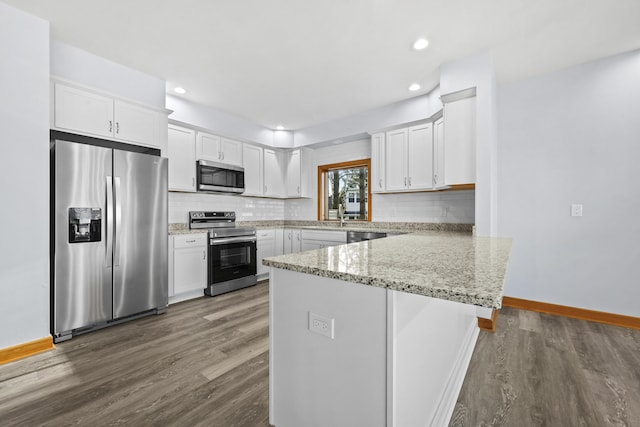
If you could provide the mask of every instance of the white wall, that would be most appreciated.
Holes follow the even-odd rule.
[[[276,199],[230,195],[223,195],[199,193],[189,193],[169,192],[169,223],[188,223],[188,211],[235,211],[237,216],[237,221],[278,220],[282,220],[284,215],[284,207],[285,201],[280,199]]]
[[[49,315],[49,200],[49,26],[47,22],[6,5],[0,2],[0,92],[4,101],[0,105],[0,128],[2,132],[2,155],[0,159],[0,194],[2,201],[0,212],[0,319],[0,349],[44,338],[50,335]]]
[[[499,87],[499,233],[514,238],[505,295],[533,300],[640,317],[640,243],[640,193],[638,189],[640,150],[640,50],[600,60],[551,74]],[[570,217],[571,203],[584,204],[584,217]]]
[[[450,223],[474,223],[474,215],[475,197],[473,191],[463,191],[459,192],[441,192],[398,194],[372,194],[372,220],[394,222],[398,221],[421,222]],[[327,164],[370,158],[371,154],[371,142],[369,138],[356,141],[327,146],[313,150],[313,177],[312,182],[313,188],[317,188],[317,166]],[[317,195],[310,199],[293,199],[285,201],[284,212],[284,219],[289,220],[317,220]]]
[[[341,139],[346,140],[362,139],[370,132],[414,121],[422,120],[430,117],[443,107],[439,99],[441,89],[437,87],[430,93],[359,113],[340,119],[307,128],[296,130],[294,134],[294,143],[296,147],[309,145]]]
[[[51,41],[51,75],[60,77],[142,103],[158,108],[165,108],[165,81],[158,78],[124,66],[75,47],[56,41]]]
[[[176,96],[166,95],[166,107],[174,111],[169,115],[169,119],[178,121],[208,130],[216,134],[248,142],[253,142],[271,146],[275,146],[274,139],[274,131],[237,116],[192,102]],[[278,142],[285,141],[284,144],[293,144],[290,141],[291,137],[288,132],[281,132],[278,138]]]

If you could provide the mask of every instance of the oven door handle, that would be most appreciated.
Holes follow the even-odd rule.
[[[210,245],[216,246],[225,244],[234,243],[256,242],[256,236],[249,236],[245,237],[241,237],[219,238],[210,238]]]

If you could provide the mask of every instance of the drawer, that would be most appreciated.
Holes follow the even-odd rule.
[[[174,235],[174,249],[188,248],[193,247],[201,247],[207,245],[207,233],[199,233],[197,234],[186,234]]]
[[[257,238],[262,240],[275,239],[275,230],[273,229],[260,229],[258,230],[257,231]]]
[[[339,242],[335,244],[346,243],[346,231],[335,231],[313,230],[306,230],[302,229],[302,240],[315,240],[320,241]]]

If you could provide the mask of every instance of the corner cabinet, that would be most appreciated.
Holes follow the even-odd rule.
[[[195,131],[191,129],[170,125],[168,127],[168,186],[169,191],[173,191],[196,192],[196,146]]]
[[[116,98],[107,94],[56,81],[52,81],[53,102],[51,127],[56,130],[103,138],[157,148],[165,148],[167,119],[167,112]]]
[[[242,143],[231,139],[203,132],[197,132],[196,157],[199,160],[205,160],[232,165],[237,166],[242,166],[242,154],[243,152]]]
[[[263,182],[264,186],[264,197],[281,198],[284,196],[283,174],[282,172],[283,154],[282,152],[270,149],[264,149],[264,178]]]

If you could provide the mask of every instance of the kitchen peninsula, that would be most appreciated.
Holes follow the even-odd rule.
[[[388,426],[447,425],[463,381],[479,333],[478,318],[490,319],[495,310],[500,308],[512,239],[479,237],[461,233],[423,231],[409,234],[268,258],[262,262],[270,268],[270,422],[277,427],[298,426],[334,426],[345,425]]]

